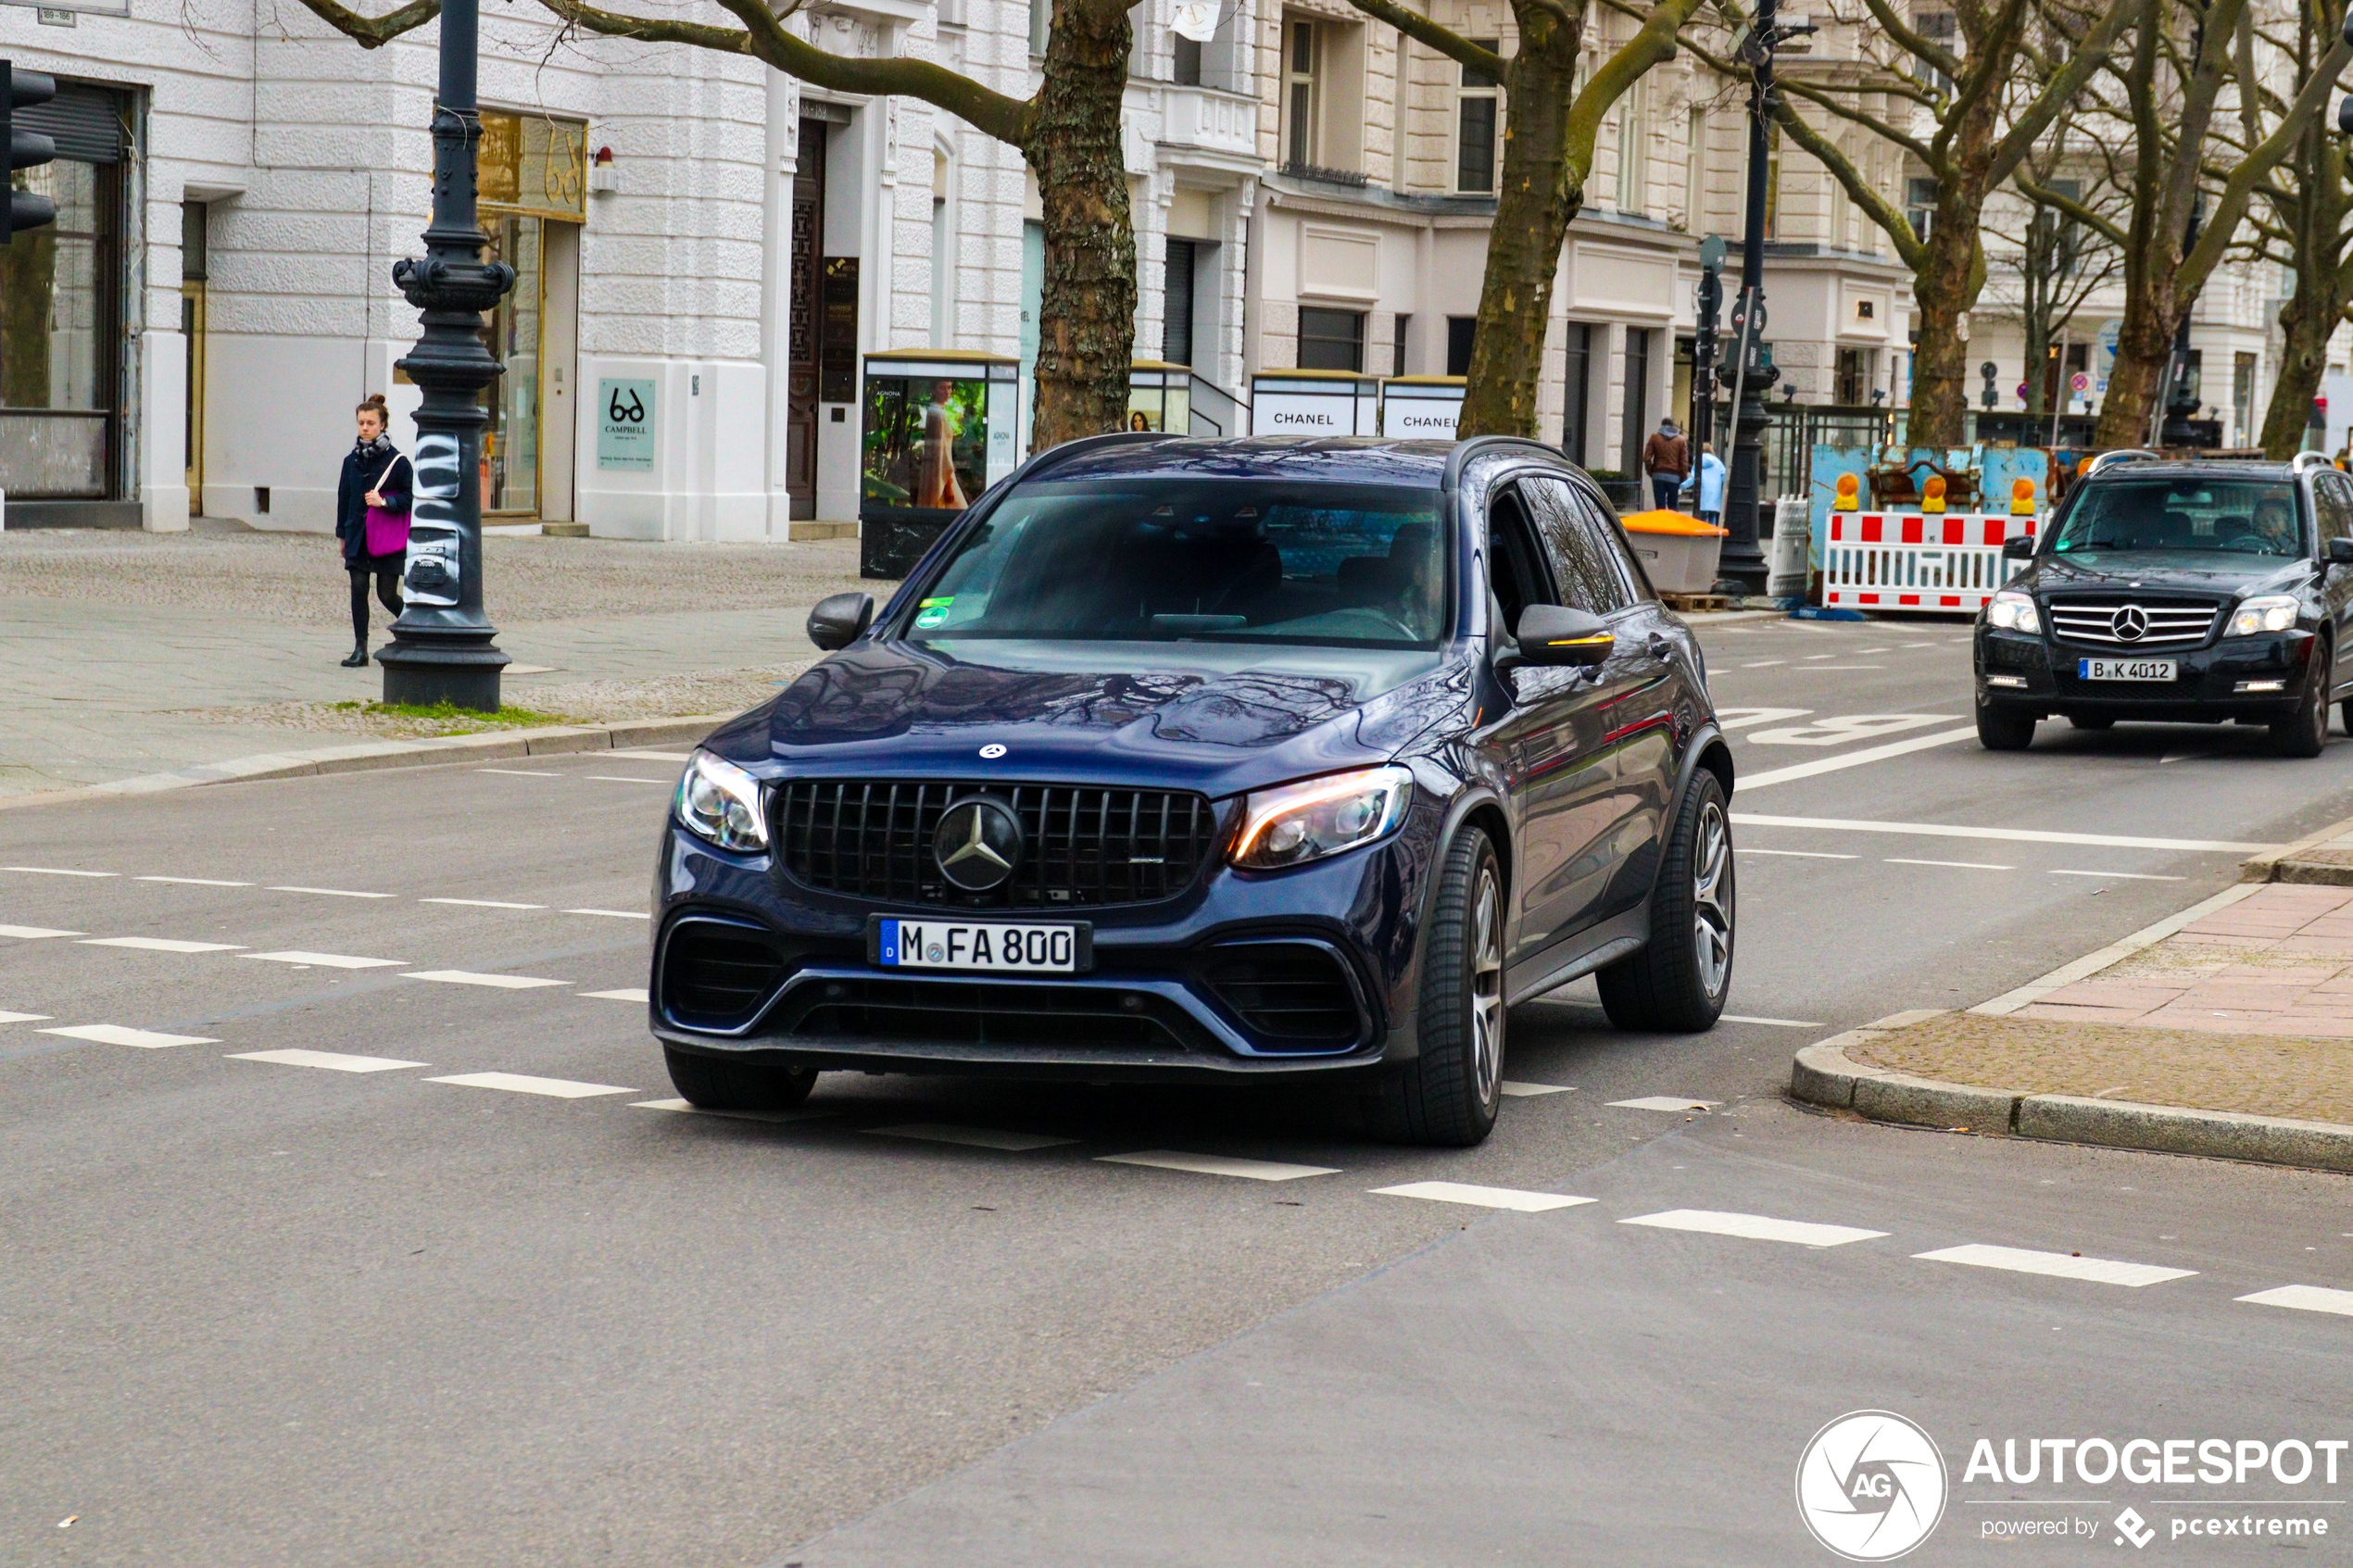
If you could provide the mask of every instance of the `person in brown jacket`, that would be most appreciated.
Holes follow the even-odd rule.
[[[1690,471],[1689,444],[1671,417],[1662,419],[1658,431],[1647,438],[1642,454],[1642,465],[1651,481],[1655,508],[1671,510]]]

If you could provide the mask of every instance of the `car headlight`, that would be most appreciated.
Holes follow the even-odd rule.
[[[1248,797],[1243,825],[1232,859],[1236,866],[1260,870],[1278,869],[1302,863],[1374,841],[1392,831],[1401,822],[1413,797],[1413,775],[1407,768],[1393,765],[1304,781]]]
[[[762,809],[761,783],[744,770],[706,751],[697,750],[681,775],[674,800],[675,816],[688,831],[720,847],[739,852],[765,851],[770,842]]]
[[[1990,627],[2029,633],[2039,633],[2039,619],[2034,602],[2029,595],[2011,591],[2000,591],[1994,596],[1987,607],[1987,623]]]
[[[2227,635],[2240,636],[2289,630],[2296,623],[2299,612],[2298,601],[2291,596],[2274,595],[2252,597],[2242,603],[2232,617]]]

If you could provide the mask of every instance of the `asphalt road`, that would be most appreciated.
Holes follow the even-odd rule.
[[[1367,1145],[1313,1100],[828,1076],[802,1117],[774,1123],[680,1112],[641,1019],[648,867],[674,760],[611,756],[245,784],[1,814],[1,978],[0,1044],[0,1562],[445,1565],[842,1562],[1831,1562],[1798,1524],[1790,1482],[1804,1436],[1843,1411],[1878,1405],[1923,1422],[1957,1465],[1949,1517],[1919,1561],[2020,1549],[2065,1561],[2087,1541],[1984,1544],[1957,1469],[1969,1434],[2339,1435],[2350,1320],[2236,1300],[2283,1285],[2353,1286],[2353,1188],[2334,1178],[1863,1127],[1793,1111],[1777,1098],[1794,1046],[1898,1009],[1979,1001],[2230,884],[2242,850],[2353,813],[2353,743],[2289,762],[2228,728],[2050,733],[2026,755],[1986,755],[1968,738],[1967,647],[1957,625],[1761,623],[1708,632],[1713,685],[1736,729],[1742,924],[1732,1021],[1698,1039],[1617,1035],[1578,987],[1515,1015],[1505,1116],[1486,1147],[1446,1154]],[[2080,1253],[2195,1274],[2129,1286],[1917,1260],[1958,1244]],[[1827,1247],[1616,1223],[1682,1207],[1886,1233]],[[1374,1190],[1433,1180],[1595,1201],[1525,1214]],[[1269,1161],[1253,1178],[1107,1157]]]

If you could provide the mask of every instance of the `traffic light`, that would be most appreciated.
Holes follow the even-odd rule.
[[[52,137],[15,125],[16,111],[51,101],[57,92],[54,80],[45,74],[17,69],[7,61],[0,59],[0,144],[6,145],[9,171],[49,164],[57,154]],[[10,243],[14,233],[51,224],[56,217],[54,202],[47,196],[15,189],[11,179],[4,221],[0,221],[0,246]]]

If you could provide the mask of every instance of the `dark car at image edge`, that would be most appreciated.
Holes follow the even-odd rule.
[[[2108,453],[2075,484],[2042,535],[2011,541],[2004,553],[2030,563],[1990,599],[1975,623],[1974,657],[1978,734],[1988,750],[2025,749],[2040,719],[2063,715],[2078,729],[2103,731],[2122,721],[2265,725],[2274,750],[2284,757],[2317,757],[2326,746],[2330,709],[2353,684],[2353,663],[2341,656],[2353,614],[2353,481],[2313,453],[2285,464],[2235,459],[2171,459],[2142,452]],[[2346,724],[2353,730],[2353,701],[2346,701]]]
[[[1078,441],[1034,458],[958,519],[878,614],[862,593],[830,597],[810,613],[811,638],[832,652],[771,701],[713,732],[684,771],[657,863],[650,1017],[682,1096],[709,1110],[794,1106],[823,1070],[997,1073],[1087,1081],[1315,1082],[1355,1098],[1372,1132],[1400,1140],[1467,1145],[1487,1135],[1500,1102],[1509,1006],[1590,973],[1620,1026],[1679,1032],[1711,1027],[1729,991],[1734,944],[1730,754],[1715,722],[1697,640],[1655,596],[1599,490],[1556,451],[1526,441],[1199,440],[1138,435]]]

